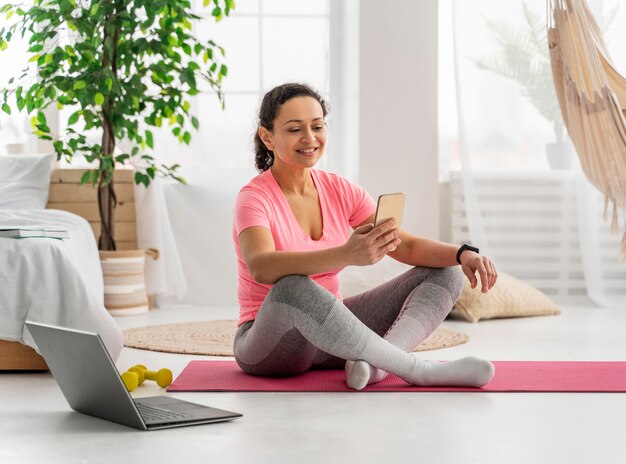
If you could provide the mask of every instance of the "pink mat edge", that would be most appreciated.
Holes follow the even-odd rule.
[[[481,392],[504,393],[563,393],[619,393],[626,392],[626,375],[619,385],[605,388],[595,386],[582,388],[573,386],[562,387],[558,389],[553,387],[547,388],[526,387],[526,389],[514,388],[499,388],[495,386],[499,380],[497,377],[498,367],[517,365],[524,367],[532,366],[537,367],[556,364],[562,367],[577,364],[593,365],[595,367],[611,365],[624,368],[624,373],[626,374],[626,362],[622,361],[492,361],[496,366],[496,377],[488,384],[482,388],[462,387],[432,387],[398,386],[394,385],[386,386],[375,386],[367,387],[359,392],[377,393],[390,392]],[[234,360],[191,360],[166,391],[171,392],[238,392],[242,393],[249,392],[346,392],[356,392],[344,385],[340,388],[317,388],[307,389],[279,386],[274,389],[266,387],[261,388],[235,388],[231,387],[199,389],[197,388],[179,387],[175,384],[185,375],[190,366],[200,364],[226,363],[231,367],[237,367]],[[262,383],[273,380],[271,378],[250,376],[252,382],[258,381]],[[341,370],[333,371],[310,371],[311,373],[334,372],[341,372]]]

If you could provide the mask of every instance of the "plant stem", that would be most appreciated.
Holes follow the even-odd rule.
[[[103,165],[102,159],[109,159],[113,158],[116,142],[111,112],[112,104],[112,97],[108,94],[102,108],[102,155],[98,185],[98,196],[101,227],[99,242],[99,250],[116,250],[114,219],[114,213],[117,203],[112,174],[115,168],[114,162],[110,165]],[[117,73],[117,50],[120,28],[116,24],[111,39],[113,56],[109,56],[109,50],[105,44],[103,56],[103,69],[110,69],[114,77]],[[103,42],[104,44],[109,36],[109,25],[116,15],[110,15],[105,23]],[[106,182],[110,177],[110,183]]]

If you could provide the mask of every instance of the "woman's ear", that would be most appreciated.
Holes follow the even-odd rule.
[[[271,134],[271,132],[267,129],[266,128],[261,126],[258,130],[258,134],[262,142],[264,143],[268,150],[272,151],[273,149],[273,144]]]

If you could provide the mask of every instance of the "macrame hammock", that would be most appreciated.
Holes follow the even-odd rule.
[[[626,210],[626,80],[613,67],[599,28],[585,0],[549,0],[548,38],[555,89],[565,125],[578,154],[584,174],[594,187],[605,195],[604,217],[606,221],[610,205],[612,208],[611,232],[616,233],[619,227],[619,209]],[[626,231],[622,234],[620,260],[626,262]]]

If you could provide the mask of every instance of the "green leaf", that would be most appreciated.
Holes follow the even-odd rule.
[[[153,143],[153,135],[151,131],[147,130],[145,133],[146,141],[147,145],[151,148],[153,149],[154,148]]]
[[[41,124],[45,124],[47,123],[45,115],[43,112],[39,111],[37,114],[37,119]]]
[[[206,7],[211,3],[211,0],[204,0],[203,2],[203,6]]]
[[[183,135],[183,140],[188,146],[191,140],[191,134],[189,132],[185,132]]]
[[[193,116],[192,115],[191,121],[194,128],[197,129],[199,128],[199,122],[197,118]]]
[[[95,104],[99,106],[102,106],[104,102],[105,99],[103,94],[99,92],[98,91],[95,95],[94,100]]]
[[[92,17],[96,15],[99,9],[100,5],[100,3],[97,3],[93,4],[90,10],[90,16],[92,16]]]
[[[8,45],[6,41],[4,39],[0,39],[0,51],[7,49]]]
[[[87,84],[86,81],[82,80],[78,80],[80,81],[75,82],[73,88],[73,90],[80,90],[86,88]]]
[[[11,110],[9,105],[6,103],[5,102],[2,106],[2,110],[6,113],[10,115],[11,114]]]
[[[83,174],[80,181],[81,184],[89,183],[93,185],[97,183],[99,176],[99,174],[97,170],[88,170],[83,173]]]
[[[80,110],[75,112],[69,117],[68,122],[68,126],[71,125],[72,125],[77,122],[80,116],[81,111]]]
[[[94,153],[92,154],[88,154],[88,153],[84,155],[86,160],[90,163],[96,160],[98,156]]]
[[[143,183],[147,188],[148,184],[149,186],[150,178],[146,175],[137,171],[134,176],[135,182],[138,185]]]

